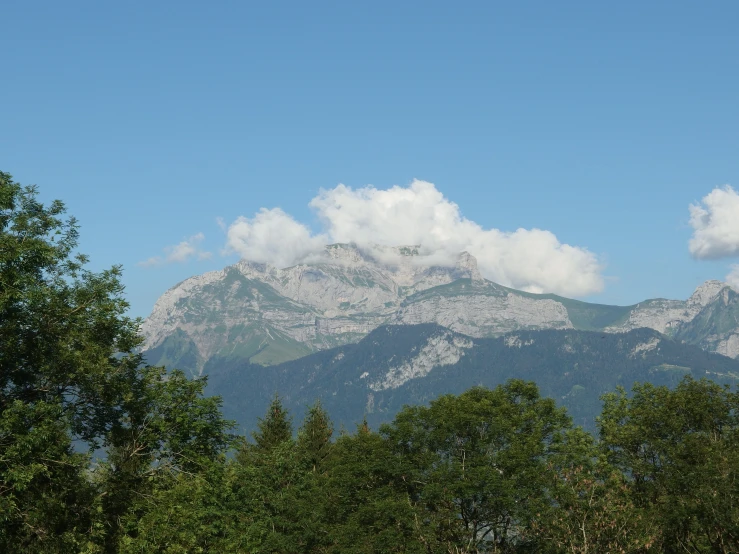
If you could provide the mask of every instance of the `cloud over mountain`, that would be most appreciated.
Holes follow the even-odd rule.
[[[422,263],[452,264],[460,252],[467,251],[477,258],[481,273],[487,278],[502,284],[533,292],[553,292],[569,296],[583,296],[603,289],[602,267],[596,256],[585,248],[560,243],[554,233],[539,229],[518,229],[512,232],[484,228],[479,224],[464,217],[458,205],[446,198],[432,183],[416,180],[406,187],[395,186],[384,191],[370,186],[356,189],[342,185],[329,189],[323,189],[309,202],[322,223],[321,233],[315,233],[280,209],[262,209],[252,218],[240,217],[227,228],[227,248],[248,259],[284,267],[321,255],[324,245],[337,242],[354,243],[369,248],[373,246],[421,245]]]
[[[331,240],[325,235],[313,235],[309,228],[296,220],[279,208],[268,209],[263,208],[252,218],[240,217],[227,228],[227,247],[237,253],[243,258],[253,261],[267,263],[279,267],[290,266],[322,251],[324,246]]]
[[[693,229],[693,235],[689,242],[689,249],[692,256],[698,259],[715,259],[739,255],[739,195],[731,186],[727,185],[723,187],[716,188],[703,198],[700,203],[690,205],[690,224]]]
[[[176,245],[165,247],[163,256],[159,256],[151,257],[144,261],[138,263],[139,266],[148,267],[168,264],[173,263],[182,263],[194,258],[201,260],[210,258],[212,254],[201,249],[200,245],[205,238],[203,233],[198,233],[182,241]]]
[[[739,290],[739,264],[732,264],[730,268],[730,272],[726,275],[725,280],[730,286],[736,290]]]

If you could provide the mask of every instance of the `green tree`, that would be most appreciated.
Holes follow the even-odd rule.
[[[299,452],[313,472],[319,471],[322,467],[329,453],[332,445],[331,440],[333,433],[333,426],[328,414],[321,405],[320,401],[318,401],[309,408],[304,421],[298,432],[297,447]]]
[[[418,520],[408,495],[406,479],[410,474],[407,464],[393,452],[390,443],[379,434],[371,431],[364,421],[353,435],[343,435],[337,439],[326,462],[327,469],[321,487],[323,511],[322,522],[327,534],[322,552],[363,554],[378,553],[420,553],[433,551],[423,542],[427,531],[426,522]]]
[[[726,553],[739,551],[739,446],[739,393],[732,393],[728,388],[706,380],[697,381],[687,377],[673,390],[648,384],[637,384],[630,399],[623,390],[606,395],[603,413],[599,421],[602,448],[609,462],[628,477],[634,500],[638,507],[648,512],[660,529],[658,548],[664,552],[707,552]]]
[[[117,552],[119,537],[136,536],[135,514],[140,516],[157,507],[146,499],[173,483],[177,475],[194,475],[213,468],[230,444],[229,425],[219,414],[220,400],[201,397],[205,381],[189,381],[180,373],[145,366],[136,349],[142,343],[137,331],[140,322],[124,316],[128,306],[124,298],[119,266],[96,274],[86,269],[87,257],[76,253],[78,231],[75,219],[65,217],[64,205],[57,200],[46,207],[38,201],[36,188],[19,186],[8,174],[0,172],[0,550],[10,552]],[[100,446],[107,448],[107,460],[90,468],[90,455]],[[79,449],[87,444],[88,454],[75,453],[73,443]]]
[[[253,442],[244,444],[232,464],[230,476],[232,496],[231,510],[236,514],[233,533],[243,539],[249,552],[291,553],[310,551],[317,535],[316,526],[319,510],[317,482],[318,476],[313,470],[313,465],[322,454],[319,426],[331,425],[321,408],[313,409],[314,418],[309,416],[302,428],[305,432],[299,442],[293,439],[291,417],[284,408],[279,397],[275,395],[263,418],[259,418],[257,430],[252,433]]]
[[[162,491],[191,479],[196,483],[202,483],[202,475],[213,472],[213,466],[222,466],[225,461],[224,454],[236,438],[229,433],[234,424],[222,418],[220,411],[220,398],[201,396],[206,383],[204,379],[190,380],[180,371],[167,372],[162,368],[143,366],[132,373],[129,392],[121,407],[122,415],[104,439],[109,452],[96,474],[101,492],[101,505],[105,520],[105,551],[114,552],[124,537],[138,537],[139,533],[136,521],[150,512],[162,512],[156,498],[168,498]]]
[[[207,553],[212,552],[245,553],[252,552],[245,537],[240,533],[235,533],[237,517],[241,517],[244,513],[231,510],[231,491],[228,478],[228,466],[224,463],[214,463],[194,474],[182,472],[157,480],[158,485],[146,494],[146,509],[130,510],[124,517],[123,527],[134,531],[121,536],[115,548],[122,554],[135,554],[157,552],[172,554]]]
[[[658,535],[658,529],[654,521],[634,501],[626,476],[608,464],[598,453],[598,448],[591,435],[577,428],[568,431],[557,447],[557,451],[549,460],[546,473],[548,502],[539,510],[525,531],[535,542],[537,551],[575,554],[643,552],[654,546]]]
[[[124,300],[119,266],[96,274],[84,268],[87,257],[75,253],[79,231],[74,218],[64,219],[64,205],[56,200],[47,208],[37,200],[37,190],[32,187],[23,188],[12,180],[10,175],[0,172],[0,411],[17,400],[29,405],[39,402],[59,405],[75,437],[94,443],[108,430],[117,417],[121,370],[132,361],[128,355],[142,341],[138,335],[138,322],[124,316],[129,304]]]
[[[61,551],[90,532],[90,503],[83,500],[91,492],[84,475],[86,460],[72,451],[72,438],[96,448],[119,416],[123,372],[136,362],[129,353],[141,342],[136,330],[139,323],[124,316],[126,309],[118,266],[98,274],[85,269],[86,258],[75,253],[79,233],[74,218],[64,218],[64,205],[56,200],[48,208],[37,200],[37,189],[16,184],[9,174],[0,172],[0,448],[0,501],[1,539],[16,549]]]
[[[436,532],[435,541],[459,552],[512,552],[525,546],[527,541],[525,532],[536,513],[546,506],[546,472],[548,460],[556,451],[556,445],[571,423],[563,409],[558,409],[551,399],[542,399],[534,383],[513,380],[493,390],[474,388],[458,396],[446,395],[432,401],[429,407],[407,407],[399,413],[392,425],[385,426],[380,430],[391,444],[397,457],[410,463],[409,474],[405,476],[410,498],[416,509],[416,517],[421,521],[434,521],[431,526]]]
[[[91,506],[96,492],[85,477],[85,471],[88,465],[88,457],[74,452],[62,414],[62,406],[40,402],[28,404],[15,400],[0,413],[0,551],[17,553],[74,552],[94,550],[88,536],[92,526]]]
[[[306,552],[311,538],[305,529],[310,526],[310,517],[303,510],[305,498],[311,498],[314,489],[311,485],[313,475],[301,461],[296,449],[294,440],[283,441],[257,456],[239,457],[233,465],[231,477],[232,511],[237,514],[232,532],[243,539],[248,551],[255,553],[283,553]]]
[[[258,430],[252,433],[252,437],[254,441],[253,448],[257,453],[265,453],[270,451],[282,443],[292,439],[292,421],[287,411],[285,410],[280,398],[275,394],[268,408],[264,418],[260,418],[258,422]]]

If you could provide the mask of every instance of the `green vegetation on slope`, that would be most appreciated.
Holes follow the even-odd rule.
[[[365,419],[374,426],[389,422],[405,404],[422,404],[445,393],[460,393],[474,385],[494,387],[513,377],[536,381],[544,395],[557,399],[567,408],[577,424],[592,430],[601,407],[600,396],[618,386],[630,388],[640,380],[674,387],[686,373],[697,379],[707,376],[719,382],[736,384],[739,377],[739,361],[672,340],[650,329],[637,329],[620,335],[570,330],[521,331],[490,339],[472,339],[434,324],[381,326],[357,343],[318,352],[305,357],[265,368],[236,359],[219,359],[208,365],[210,380],[208,392],[222,396],[226,415],[248,429],[266,407],[266,401],[276,390],[284,397],[287,407],[298,415],[318,397],[337,424],[350,427]],[[456,339],[470,345],[456,362],[434,367],[395,387],[374,390],[371,385],[382,382],[391,370],[414,365],[423,347],[436,339],[449,342]],[[681,372],[664,370],[670,367],[682,367]]]
[[[295,437],[290,416],[281,399],[274,395],[249,440],[232,435],[217,398],[203,397],[204,380],[188,380],[181,371],[147,366],[135,351],[140,343],[136,322],[126,318],[118,267],[96,274],[85,269],[86,258],[75,255],[77,228],[59,202],[47,207],[37,202],[35,189],[22,187],[0,172],[0,551],[12,554],[233,552],[238,553],[458,553],[685,552],[729,554],[739,549],[739,393],[711,381],[683,378],[673,387],[637,384],[629,396],[622,388],[606,395],[596,439],[575,426],[565,410],[541,395],[535,383],[515,378],[493,388],[473,387],[459,394],[444,394],[423,405],[406,406],[376,432],[364,420],[355,431],[336,434],[329,415],[320,403],[311,404]],[[430,338],[449,331],[431,325],[414,329],[386,328],[370,336],[373,349],[359,349],[353,356],[365,369],[381,362],[387,348],[397,355],[414,348],[412,336]],[[592,347],[592,334],[563,335],[568,346]],[[519,334],[524,345],[532,339],[555,341],[555,335]],[[731,365],[717,357],[713,368],[728,371]],[[625,339],[604,352],[633,346]],[[92,453],[104,448],[105,458],[93,462]],[[351,351],[332,352],[338,364]],[[578,397],[585,387],[574,384],[569,393]],[[75,441],[90,447],[86,453],[72,448]],[[635,353],[651,363],[643,347]],[[490,340],[488,351],[503,347]],[[668,341],[661,349],[679,348]]]

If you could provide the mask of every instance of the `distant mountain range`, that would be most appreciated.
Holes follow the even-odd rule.
[[[277,364],[338,346],[355,343],[382,325],[406,325],[433,323],[473,338],[488,338],[522,330],[578,330],[620,334],[643,326],[685,343],[732,357],[739,357],[739,302],[737,292],[720,281],[707,281],[687,300],[652,299],[627,307],[586,303],[549,294],[533,294],[508,288],[481,278],[475,258],[465,252],[449,265],[428,264],[416,246],[365,250],[349,243],[328,246],[323,257],[285,269],[246,261],[186,280],[169,290],[159,299],[143,327],[148,362],[182,368],[197,377],[215,360],[266,365]]]
[[[336,424],[350,429],[365,418],[374,429],[381,423],[390,421],[404,404],[422,404],[444,393],[460,393],[476,384],[491,387],[513,378],[535,381],[543,394],[566,406],[576,423],[592,429],[601,408],[600,395],[622,385],[629,390],[636,381],[647,381],[660,385],[674,385],[686,375],[731,384],[739,383],[739,361],[670,339],[651,329],[641,328],[618,334],[567,329],[512,332],[496,338],[473,338],[434,324],[380,326],[357,343],[329,349],[274,366],[264,366],[231,357],[210,359],[204,369],[209,378],[208,393],[223,396],[225,416],[237,420],[245,430],[253,429],[276,391],[299,423],[306,407],[319,398]]]

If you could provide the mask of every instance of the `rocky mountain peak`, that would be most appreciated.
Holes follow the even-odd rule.
[[[483,279],[474,256],[465,251],[453,257],[425,253],[420,246],[361,246],[354,244],[331,244],[323,252],[290,267],[279,268],[269,264],[243,260],[230,267],[187,279],[163,294],[142,327],[150,363],[177,364],[188,367],[193,374],[199,374],[212,358],[240,356],[254,363],[270,364],[295,358],[314,351],[357,341],[382,324],[392,323],[400,325],[433,323],[472,337],[491,337],[514,331],[540,329],[581,329],[620,333],[646,327],[730,356],[739,356],[739,305],[734,290],[721,281],[709,281],[699,286],[688,300],[655,299],[624,307],[589,304],[540,295],[522,294]],[[441,348],[440,343],[428,347],[431,354]]]
[[[456,265],[456,269],[469,273],[469,278],[475,281],[482,281],[484,280],[478,268],[477,258],[465,251],[459,255]]]
[[[365,259],[362,253],[356,244],[350,243],[338,243],[325,246],[325,251],[329,259],[331,260],[347,262],[355,264],[365,261]]]
[[[710,303],[722,290],[728,286],[726,283],[716,280],[708,280],[696,288],[694,292],[688,300],[689,303],[696,304],[704,306]]]

